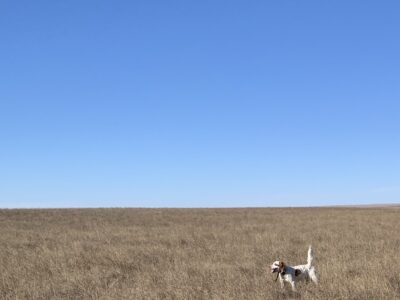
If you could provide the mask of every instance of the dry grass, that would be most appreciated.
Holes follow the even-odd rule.
[[[314,208],[310,209],[84,209],[58,210],[0,210],[0,299],[284,299],[288,298],[315,299],[400,299],[400,208]],[[307,247],[310,242],[314,246],[317,258],[316,264],[322,281],[318,287],[308,284],[300,285],[298,293],[294,294],[288,289],[282,291],[269,272],[268,267],[273,261],[280,258],[291,264],[305,263]]]

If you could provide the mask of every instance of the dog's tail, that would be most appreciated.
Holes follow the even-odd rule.
[[[310,244],[308,251],[307,264],[307,268],[310,268],[312,265],[314,258],[314,254],[311,246]]]

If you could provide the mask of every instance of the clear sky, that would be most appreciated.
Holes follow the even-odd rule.
[[[0,207],[97,207],[101,206],[160,207],[293,206],[400,202],[400,1],[185,1],[24,1],[4,0],[0,5]]]

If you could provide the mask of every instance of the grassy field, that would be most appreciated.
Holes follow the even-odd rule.
[[[400,208],[368,208],[204,209],[79,209],[57,210],[0,210],[0,299],[285,299],[289,298],[308,299],[400,299]],[[316,265],[320,275],[320,285],[300,284],[297,293],[292,293],[288,287],[282,291],[278,282],[274,282],[268,266],[278,258],[290,264],[306,263],[307,246],[312,243],[316,257]]]

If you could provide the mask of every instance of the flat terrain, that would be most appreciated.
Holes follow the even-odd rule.
[[[31,210],[0,210],[0,299],[285,299],[289,298],[308,299],[400,299],[400,209],[396,207],[371,208],[269,208],[237,209],[87,209]],[[298,293],[292,293],[288,287],[283,291],[269,272],[269,265],[278,258],[290,264],[306,263],[307,248],[310,243],[314,246],[317,268],[320,274],[320,285],[315,287],[312,283],[299,285]]]

